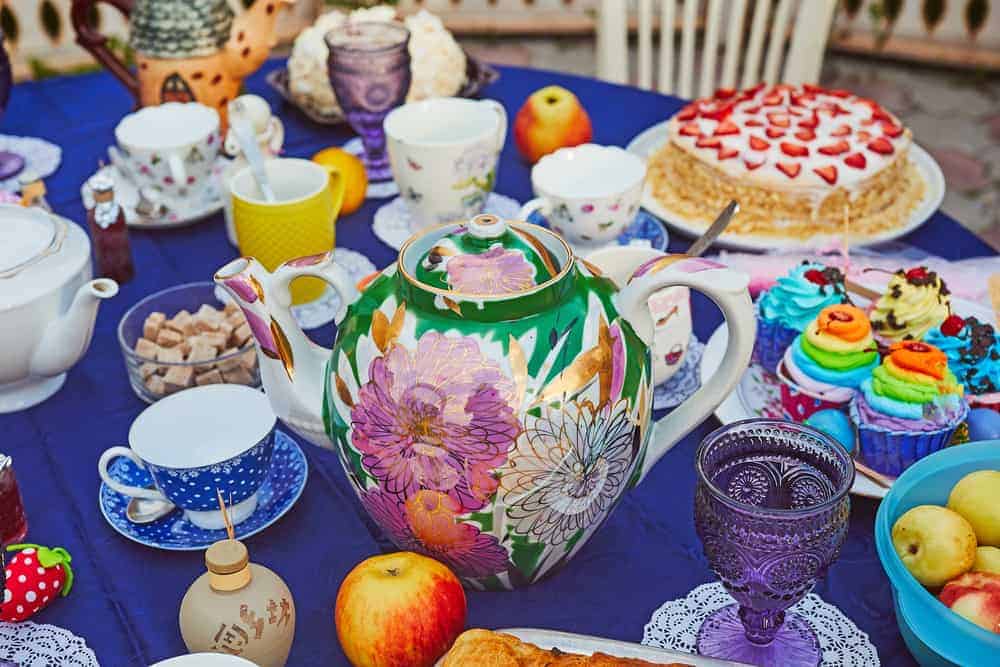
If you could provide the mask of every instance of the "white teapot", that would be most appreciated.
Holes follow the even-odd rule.
[[[0,413],[19,411],[41,402],[59,390],[64,382],[66,371],[81,358],[89,346],[100,301],[114,296],[118,290],[117,282],[107,279],[92,280],[90,243],[85,232],[77,225],[37,208],[25,208],[14,205],[0,205],[0,351]]]

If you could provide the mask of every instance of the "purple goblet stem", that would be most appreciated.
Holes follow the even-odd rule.
[[[758,645],[764,645],[770,643],[774,638],[784,621],[785,615],[784,610],[772,610],[756,611],[748,607],[740,606],[738,614],[745,630],[746,638],[751,642]]]
[[[362,161],[365,167],[369,180],[376,182],[392,179],[391,167],[386,146],[386,139],[383,128],[382,122],[387,114],[383,113],[374,114],[362,112],[348,113],[348,121],[352,127],[356,128],[361,136],[363,147]]]

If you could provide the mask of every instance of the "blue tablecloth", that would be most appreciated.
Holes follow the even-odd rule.
[[[48,402],[22,413],[0,416],[0,451],[13,454],[30,520],[29,542],[63,546],[72,551],[77,580],[72,594],[43,612],[36,620],[63,626],[84,637],[105,666],[145,665],[185,651],[176,623],[180,601],[188,585],[204,571],[203,554],[156,551],[125,540],[107,525],[98,510],[96,460],[104,448],[125,443],[129,425],[144,406],[130,390],[114,330],[124,311],[144,295],[173,284],[206,279],[235,253],[226,239],[220,214],[200,225],[169,231],[130,232],[138,276],[100,310],[91,350],[70,372],[64,389]],[[712,579],[692,524],[692,502],[695,479],[692,462],[697,442],[718,424],[712,417],[674,448],[642,484],[625,498],[604,527],[566,568],[550,579],[518,593],[469,594],[469,625],[494,628],[518,626],[543,627],[638,641],[652,612],[664,601],[685,595],[692,587]],[[389,547],[363,514],[334,454],[306,445],[311,477],[299,503],[279,523],[247,541],[253,560],[277,570],[292,588],[298,611],[298,627],[290,665],[346,665],[335,635],[333,604],[340,581],[358,561]],[[109,75],[97,74],[18,85],[1,127],[4,133],[40,136],[63,146],[63,165],[47,182],[55,211],[80,223],[85,218],[78,187],[106,156],[117,120],[131,109],[131,98]],[[876,644],[884,665],[912,665],[896,627],[888,584],[877,561],[872,532],[876,502],[854,498],[848,543],[816,592],[842,609]],[[596,143],[624,145],[641,130],[666,118],[681,105],[677,99],[588,79],[529,69],[503,68],[501,77],[485,94],[503,102],[511,118],[528,94],[547,84],[560,84],[576,92],[591,115]],[[281,114],[287,126],[286,155],[307,157],[321,147],[341,144],[351,135],[346,127],[319,127],[279,101],[259,73],[247,81],[246,90],[266,96]],[[991,253],[989,248],[942,213],[904,241],[950,259]],[[361,210],[338,221],[337,244],[365,252],[378,267],[388,264],[396,254],[373,236],[369,226],[378,202],[369,201]],[[531,196],[529,170],[509,140],[502,155],[497,191],[523,201]],[[699,297],[695,302],[696,333],[704,340],[720,321],[715,307]],[[682,251],[690,241],[673,235],[671,250]],[[332,342],[331,328],[319,330],[317,339]],[[265,71],[283,64],[271,61]]]

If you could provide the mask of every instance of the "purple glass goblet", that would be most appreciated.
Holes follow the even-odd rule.
[[[785,611],[805,596],[838,555],[847,533],[850,504],[848,493],[854,481],[855,468],[847,452],[831,438],[807,426],[776,420],[745,420],[715,430],[702,443],[696,455],[698,482],[695,498],[695,524],[707,560],[737,603],[716,611],[703,622],[696,641],[699,654],[758,665],[817,666],[822,654],[815,634],[805,620]]]
[[[364,149],[362,158],[370,182],[391,181],[392,175],[383,126],[383,121],[388,112],[405,101],[411,82],[410,56],[408,51],[409,31],[401,25],[381,22],[348,23],[326,34],[325,38],[329,51],[328,72],[335,95],[351,127],[360,135]]]

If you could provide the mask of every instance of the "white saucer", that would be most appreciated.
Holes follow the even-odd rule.
[[[169,210],[163,218],[155,219],[148,219],[137,213],[135,208],[139,201],[138,188],[114,165],[104,166],[93,174],[106,173],[114,180],[116,199],[124,210],[127,224],[131,227],[146,229],[165,229],[186,226],[200,221],[223,210],[224,202],[219,192],[217,180],[229,162],[227,158],[220,156],[213,167],[213,174],[216,178],[211,179],[206,187],[198,194],[197,198],[178,202],[164,196],[164,201]],[[86,207],[90,208],[94,205],[87,177],[81,187],[81,196]]]
[[[400,196],[381,206],[375,213],[373,223],[373,232],[382,241],[389,246],[397,250],[415,233],[414,224],[415,220],[404,198]],[[490,193],[487,198],[483,213],[493,214],[505,219],[516,219],[520,209],[518,202],[509,197],[495,193]]]

